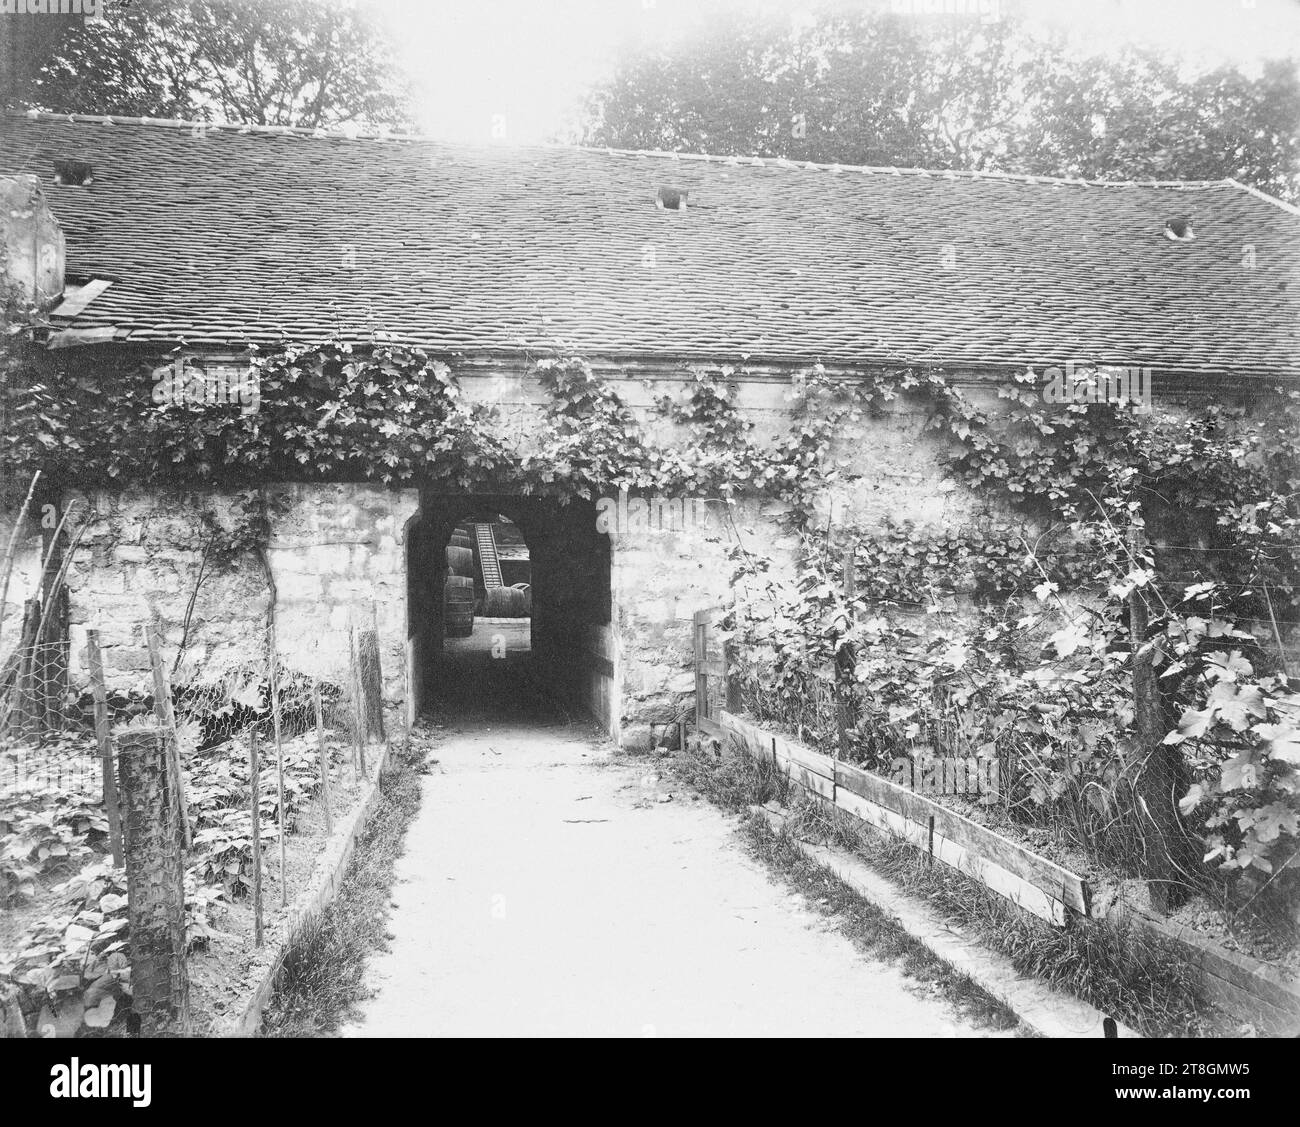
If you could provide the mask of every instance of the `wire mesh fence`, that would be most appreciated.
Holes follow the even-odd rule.
[[[68,684],[69,648],[66,641],[36,643],[19,641],[0,662],[0,796],[13,789],[38,786],[71,790],[100,799],[98,747]]]
[[[281,909],[288,906],[296,871],[286,860],[286,838],[305,833],[307,842],[329,840],[336,818],[375,780],[386,733],[379,640],[371,619],[316,632],[314,651],[287,663],[277,652],[274,624],[252,641],[245,661],[173,673],[175,654],[155,624],[135,629],[127,646],[101,647],[98,631],[87,630],[84,648],[63,642],[17,642],[5,658],[0,693],[0,907],[43,904],[53,912],[11,954],[0,956],[0,996],[16,996],[25,1023],[60,1025],[65,1011],[111,1020],[114,1000],[132,996],[132,1010],[152,1032],[186,1032],[189,1011],[184,963],[193,944],[206,942],[209,906],[218,900],[250,909],[255,946],[263,943],[264,891]],[[64,930],[60,888],[110,887],[111,913],[96,901],[105,921],[91,942],[92,958],[74,966],[61,944],[34,941],[41,928]],[[122,949],[107,1009],[76,1008],[76,1000],[117,950]],[[151,945],[154,954],[137,966],[136,949]],[[151,980],[147,969],[161,965],[172,968]]]
[[[156,681],[146,678],[125,685],[120,676],[97,686],[103,695],[108,722],[113,732],[169,721],[159,705],[164,694],[169,702],[176,736],[184,753],[206,752],[246,736],[250,729],[271,738],[277,726],[283,739],[316,732],[318,716],[324,730],[345,733],[351,743],[363,746],[385,736],[377,646],[371,632],[349,628],[324,632],[318,637],[318,653],[335,656],[315,660],[316,672],[308,675],[277,658],[273,667],[266,657],[172,680],[160,645],[165,691],[160,695]],[[66,641],[14,646],[0,663],[0,792],[27,784],[70,787],[98,796],[100,749],[95,738],[95,685],[69,685],[69,645]]]

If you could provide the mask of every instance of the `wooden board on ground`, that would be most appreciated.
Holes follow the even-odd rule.
[[[1161,937],[1183,951],[1187,962],[1200,973],[1203,986],[1211,1000],[1228,1014],[1256,1026],[1259,1033],[1274,1036],[1295,1036],[1300,1033],[1300,984],[1288,979],[1277,969],[1248,956],[1222,948],[1212,940],[1185,927],[1137,910],[1129,913],[1135,924]]]
[[[755,758],[771,760],[795,782],[874,827],[901,839],[977,880],[1032,914],[1058,925],[1064,925],[1067,908],[1085,916],[1091,909],[1086,883],[1075,874],[955,812],[882,777],[827,757],[783,736],[770,734],[754,723],[724,711],[719,715],[724,730]]]
[[[836,785],[898,813],[915,822],[927,825],[930,817],[935,818],[935,833],[955,842],[968,851],[989,860],[1037,888],[1079,914],[1087,916],[1091,913],[1090,897],[1083,878],[922,795],[915,794],[881,777],[851,765],[840,763],[836,765]]]
[[[745,751],[756,758],[770,760],[774,758],[774,739],[753,724],[729,712],[723,711],[719,715],[719,721],[723,731],[737,740]]]
[[[813,751],[805,746],[778,736],[776,740],[777,757],[788,759],[792,763],[820,776],[832,784],[835,779],[835,761],[825,755]]]
[[[791,762],[788,768],[789,779],[830,802],[834,800],[834,781],[799,764]]]

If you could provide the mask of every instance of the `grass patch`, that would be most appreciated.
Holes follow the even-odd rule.
[[[786,879],[787,883],[804,895],[814,909],[837,920],[839,932],[849,938],[862,954],[894,963],[910,978],[951,1003],[963,1019],[976,1026],[1003,1030],[1015,1028],[1020,1022],[1013,1012],[966,976],[959,973],[905,931],[893,919],[840,878],[803,854],[797,847],[793,836],[786,832],[774,833],[763,818],[753,814],[744,823],[744,832],[754,854]]]
[[[1145,931],[1122,921],[1071,919],[1067,927],[1057,927],[1018,908],[977,881],[942,863],[935,864],[908,843],[876,835],[839,810],[828,816],[824,809],[820,817],[833,823],[830,842],[848,850],[940,912],[947,919],[975,933],[985,945],[1009,957],[1018,971],[1077,997],[1146,1036],[1204,1036],[1216,1031],[1203,1011],[1207,1009],[1196,973],[1177,949]]]
[[[385,950],[395,862],[402,852],[405,832],[421,806],[421,777],[430,772],[426,757],[433,741],[427,732],[413,732],[409,748],[392,747],[388,769],[380,780],[380,798],[356,848],[336,898],[304,927],[297,943],[287,954],[276,985],[276,991],[264,1014],[262,1035],[274,1037],[310,1037],[336,1034],[342,1022],[357,1017],[357,1005],[369,995],[364,981],[365,963],[372,952]]]
[[[854,921],[851,926],[862,933],[865,950],[919,966],[921,978],[935,976],[934,963],[996,1006],[1000,1005],[929,952],[862,896],[799,852],[792,838],[837,846],[856,856],[927,903],[952,922],[977,935],[985,945],[1009,957],[1018,971],[1072,994],[1147,1036],[1197,1036],[1228,1032],[1209,1017],[1197,976],[1174,947],[1138,928],[1119,922],[1076,919],[1061,929],[1019,909],[977,881],[943,864],[935,864],[908,843],[876,834],[850,815],[808,796],[791,799],[789,783],[775,767],[732,749],[720,755],[706,752],[678,756],[678,775],[720,806],[735,811],[772,801],[793,807],[781,834],[774,835],[764,820],[755,817],[746,823],[746,832],[757,853],[801,888],[837,888],[835,895],[819,892]],[[945,988],[959,1003],[968,997],[965,987]]]
[[[790,833],[774,834],[761,816],[748,815],[742,830],[752,853],[785,879],[790,888],[802,894],[813,909],[836,920],[839,932],[847,937],[862,954],[897,964],[908,977],[951,1002],[962,1018],[977,1026],[1008,1030],[1019,1024],[1015,1015],[1003,1004],[933,954],[872,902],[799,851]],[[725,810],[747,814],[749,807],[773,802],[786,805],[792,788],[786,776],[769,761],[758,761],[733,749],[719,753],[707,752],[678,754],[673,761],[674,774]],[[801,832],[816,832],[810,820],[817,816],[818,807],[808,803]]]
[[[758,761],[734,748],[714,753],[707,750],[674,754],[671,761],[674,774],[716,804],[731,812],[744,813],[753,805],[764,805],[772,800],[783,805],[789,800],[790,784],[785,775],[769,760]]]

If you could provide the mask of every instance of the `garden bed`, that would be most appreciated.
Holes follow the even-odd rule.
[[[7,858],[6,902],[0,912],[0,995],[20,1007],[28,1035],[48,1031],[60,1036],[128,1035],[130,980],[125,871],[111,865],[105,816],[97,792],[42,784],[35,787],[9,787],[0,798],[0,856]],[[254,946],[247,743],[242,739],[185,756],[186,792],[194,841],[185,858],[188,958],[192,1031],[202,1035],[236,1009],[271,961],[270,939],[287,910],[281,907],[274,748],[268,746],[262,758],[261,801],[264,927],[268,942],[261,950]],[[285,896],[289,904],[307,886],[327,838],[315,733],[285,740]],[[333,731],[327,731],[331,809],[335,824],[347,821],[369,784],[355,775],[348,748]]]

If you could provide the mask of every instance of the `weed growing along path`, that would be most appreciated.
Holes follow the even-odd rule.
[[[263,1035],[281,1037],[336,1035],[341,1022],[354,1014],[356,1005],[368,996],[364,978],[366,958],[387,941],[386,924],[394,866],[402,851],[405,832],[420,808],[422,794],[420,780],[436,740],[427,729],[416,729],[409,744],[393,746],[388,768],[380,779],[380,800],[359,840],[336,898],[305,927],[294,948],[288,954],[271,1003],[263,1017]]]
[[[864,957],[814,905],[773,881],[764,866],[747,854],[733,818],[692,797],[646,759],[611,758],[605,741],[580,725],[545,727],[480,723],[450,732],[433,753],[439,764],[421,780],[423,800],[396,866],[388,949],[371,957],[366,975],[375,995],[360,1005],[361,1019],[342,1030],[352,1036],[529,1035],[799,1035],[978,1036],[982,1031],[891,965]]]

